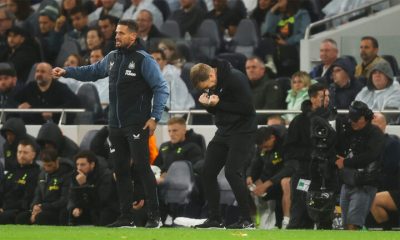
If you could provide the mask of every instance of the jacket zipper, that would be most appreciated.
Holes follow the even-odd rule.
[[[119,128],[121,128],[121,121],[119,117],[119,107],[118,90],[118,86],[120,79],[121,68],[123,64],[122,64],[124,61],[124,56],[125,55],[121,54],[122,55],[122,59],[121,63],[119,67],[118,75],[116,85],[116,113],[118,121]]]

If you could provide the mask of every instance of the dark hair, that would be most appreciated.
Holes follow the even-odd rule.
[[[308,90],[308,94],[310,98],[313,97],[315,97],[318,93],[320,91],[328,89],[326,88],[328,87],[324,84],[320,83],[316,83],[312,85],[311,85]]]
[[[88,150],[84,150],[79,152],[74,156],[74,162],[75,162],[80,158],[86,158],[89,163],[93,163],[93,162],[97,164],[98,161],[96,156],[92,151]]]
[[[373,119],[374,114],[372,110],[368,107],[368,105],[361,101],[353,101],[349,107],[349,118],[352,120],[356,121],[362,116],[366,117],[365,118],[365,120],[370,121]]]
[[[80,13],[84,16],[87,16],[88,14],[87,10],[81,6],[75,6],[77,7],[72,8],[69,13],[69,17],[70,16]]]
[[[82,66],[84,65],[84,61],[82,57],[82,56],[76,53],[72,53],[68,55],[67,58],[71,56],[75,57],[78,61],[78,66]]]
[[[17,10],[15,14],[16,18],[19,20],[26,20],[34,11],[29,0],[12,0],[17,6]]]
[[[154,49],[156,50],[152,50],[151,53],[152,54],[157,54],[157,53],[161,55],[162,60],[166,60],[166,57],[164,51],[160,49]]]
[[[28,138],[24,138],[19,141],[18,145],[28,146],[29,144],[33,150],[33,151],[37,153],[38,151],[38,146],[36,142],[32,139]]]
[[[78,7],[82,7],[82,1],[80,0],[75,0],[76,5],[72,9],[68,11],[64,8],[64,1],[66,0],[62,0],[60,8],[61,9],[60,11],[61,15],[65,16],[67,16],[65,17],[70,16],[70,12],[73,11],[71,10]]]
[[[266,126],[268,127],[261,127],[256,131],[255,138],[255,143],[258,145],[260,145],[264,143],[264,141],[269,140],[269,139],[272,135],[277,136],[275,129],[272,127]]]
[[[105,54],[105,52],[104,48],[100,47],[95,47],[94,49],[90,50],[90,54],[89,55],[94,51],[100,50],[104,58]]]
[[[119,21],[119,17],[118,19],[117,17],[106,14],[104,14],[100,16],[99,21],[109,20],[110,23],[114,25],[117,25]]]
[[[371,41],[374,48],[379,48],[379,44],[376,38],[375,38],[371,36],[366,36],[362,37],[361,41],[366,40],[367,40]]]
[[[127,26],[130,32],[136,32],[138,31],[138,27],[137,23],[133,20],[129,19],[123,19],[118,22],[118,25],[122,25]]]
[[[47,149],[42,150],[40,154],[40,159],[44,162],[56,162],[58,159],[58,153],[56,149],[51,148],[47,148]]]

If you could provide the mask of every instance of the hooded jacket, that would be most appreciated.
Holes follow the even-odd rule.
[[[254,133],[256,129],[256,119],[255,110],[252,101],[252,94],[249,82],[246,76],[238,70],[233,68],[227,61],[221,60],[215,60],[211,65],[212,67],[217,68],[217,84],[214,90],[211,91],[211,94],[216,94],[219,98],[218,104],[212,107],[206,107],[207,111],[215,115],[215,121],[218,129],[216,133],[217,135],[226,136],[237,134],[241,134]]]
[[[332,64],[331,68],[332,70],[335,66],[344,70],[349,77],[349,81],[344,87],[340,87],[339,85],[334,82],[330,84],[329,88],[330,98],[330,105],[338,109],[348,109],[351,103],[362,88],[363,86],[360,81],[356,80],[354,77],[354,71],[355,67],[349,59],[343,58],[339,58]]]
[[[57,150],[60,157],[68,158],[72,163],[73,156],[78,153],[79,149],[78,145],[70,139],[62,134],[61,130],[56,123],[46,123],[41,127],[37,136],[36,140],[39,145],[43,147],[47,143],[52,143]]]
[[[390,66],[385,60],[375,65],[371,72],[367,81],[367,85],[358,93],[355,100],[361,101],[367,104],[369,108],[373,110],[396,109],[400,109],[400,84],[396,81],[394,81],[393,72]],[[379,71],[386,75],[388,79],[388,83],[386,87],[382,89],[378,90],[374,85],[372,81],[372,75],[375,71]]]
[[[16,169],[18,165],[16,158],[17,149],[19,141],[23,139],[28,138],[32,139],[34,143],[35,141],[34,137],[28,134],[27,135],[25,124],[20,118],[10,118],[5,122],[0,131],[2,136],[6,139],[7,139],[6,134],[7,130],[15,134],[15,140],[11,143],[10,143],[6,140],[3,146],[3,149],[5,161],[5,170],[8,171],[12,171]]]
[[[70,162],[63,159],[59,159],[59,168],[55,172],[50,174],[45,172],[42,170],[39,176],[38,184],[36,188],[34,197],[31,208],[32,207],[37,204],[42,204],[42,210],[58,211],[67,206],[68,192],[70,184],[71,176],[74,166]]]

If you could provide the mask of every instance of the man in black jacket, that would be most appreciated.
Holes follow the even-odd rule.
[[[39,176],[38,186],[36,188],[34,197],[30,211],[20,213],[16,218],[16,224],[58,225],[64,225],[66,222],[66,209],[68,197],[68,193],[73,165],[69,162],[64,161],[57,156],[57,151],[54,149],[46,149],[41,152],[40,157],[43,163],[42,170]]]
[[[40,171],[39,166],[34,161],[37,154],[37,146],[35,142],[28,139],[24,139],[19,142],[18,146],[17,155],[18,167],[13,171],[7,173],[7,174],[0,184],[0,224],[15,224],[15,219],[18,213],[29,210],[37,183],[38,176]]]
[[[3,146],[4,157],[5,163],[5,171],[14,171],[18,167],[17,156],[17,149],[19,142],[23,139],[28,138],[32,141],[35,141],[34,137],[28,134],[26,130],[25,124],[22,119],[18,118],[9,118],[4,124],[0,130],[1,135],[3,136],[6,141]]]
[[[161,221],[159,216],[155,177],[150,167],[148,142],[149,136],[153,135],[166,103],[168,96],[168,87],[155,60],[149,55],[137,41],[137,24],[132,20],[121,20],[118,24],[116,32],[116,46],[118,50],[112,51],[100,61],[89,66],[77,67],[57,68],[53,69],[54,76],[58,77],[62,76],[74,78],[83,81],[94,81],[109,76],[109,96],[110,100],[109,111],[109,138],[111,143],[110,151],[115,163],[115,167],[121,211],[121,215],[116,222],[108,227],[134,227],[131,211],[133,200],[131,166],[134,166],[134,170],[142,180],[145,191],[149,217],[146,227],[157,228],[161,226]]]
[[[285,158],[289,166],[293,168],[294,172],[291,178],[291,199],[290,220],[287,229],[301,229],[308,228],[310,229],[314,227],[314,222],[310,217],[307,211],[306,202],[306,195],[307,189],[302,189],[298,186],[312,178],[312,174],[311,170],[313,145],[311,135],[311,120],[315,117],[321,117],[325,119],[329,117],[330,113],[328,109],[329,101],[329,92],[326,86],[320,83],[315,84],[310,86],[308,92],[310,99],[303,102],[301,107],[302,113],[294,118],[290,124],[284,145],[285,153]],[[313,185],[309,187],[311,188],[317,187],[317,181],[311,181]]]
[[[225,175],[233,191],[239,206],[241,218],[237,222],[227,226],[229,228],[250,229],[254,228],[254,224],[251,219],[248,198],[249,192],[245,184],[244,168],[245,162],[250,156],[251,149],[254,144],[254,135],[256,128],[256,120],[255,111],[252,101],[252,95],[248,79],[244,74],[237,70],[232,68],[230,64],[225,61],[216,60],[212,64],[212,66],[200,63],[194,66],[191,70],[190,77],[193,84],[197,89],[205,91],[199,98],[199,102],[205,107],[207,111],[215,115],[216,124],[218,128],[214,137],[208,145],[203,172],[203,184],[206,198],[208,202],[209,211],[208,220],[203,224],[195,226],[201,228],[224,228],[219,209],[219,190],[217,180],[217,176],[223,167],[225,167]]]
[[[258,128],[256,135],[256,143],[258,147],[255,158],[252,162],[251,167],[250,174],[247,178],[246,182],[249,187],[256,196],[261,197],[256,199],[256,203],[259,210],[260,218],[260,228],[267,229],[275,227],[275,219],[270,219],[270,216],[275,218],[275,206],[277,201],[281,201],[283,215],[282,228],[285,228],[289,222],[290,214],[290,177],[292,173],[292,168],[284,166],[283,138],[281,137],[285,133],[279,133],[278,129],[271,126]]]
[[[342,179],[344,183],[341,188],[340,199],[340,204],[342,211],[342,219],[344,228],[348,230],[356,230],[363,227],[376,193],[378,184],[378,178],[380,171],[385,144],[385,137],[382,131],[370,122],[373,118],[373,113],[366,104],[360,101],[354,101],[349,108],[349,123],[339,136],[339,155],[337,155],[336,165],[340,171]]]
[[[95,154],[89,151],[82,151],[75,156],[76,172],[73,173],[67,209],[69,212],[69,225],[84,224],[92,224],[102,226],[112,223],[118,216],[118,202],[116,194],[116,187],[112,172],[108,169],[101,166],[98,162]]]

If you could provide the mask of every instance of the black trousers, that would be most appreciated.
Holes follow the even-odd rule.
[[[239,206],[241,216],[245,219],[250,220],[249,194],[248,188],[246,186],[244,176],[244,166],[250,155],[250,151],[254,144],[254,138],[253,134],[240,134],[226,137],[215,135],[207,147],[206,157],[202,174],[204,193],[205,197],[208,202],[209,212],[209,218],[220,218],[221,214],[219,206],[220,195],[217,177],[222,168],[225,166],[225,175],[231,187]]]
[[[53,211],[49,210],[43,210],[43,211],[39,213],[36,217],[35,222],[34,224],[43,225],[60,225],[60,217],[61,219],[60,211],[56,210]],[[21,224],[28,225],[32,224],[30,220],[31,216],[31,212],[29,211],[25,211],[20,213],[16,216],[16,224]]]
[[[155,177],[150,167],[149,158],[149,149],[148,144],[149,134],[148,129],[143,130],[143,126],[130,126],[123,128],[110,128],[110,133],[109,138],[111,142],[111,155],[114,161],[117,181],[117,187],[121,211],[121,216],[131,216],[130,210],[131,211],[133,200],[133,189],[131,171],[131,165],[133,165],[133,174],[137,175],[143,183],[145,194],[146,203],[149,215],[158,215],[158,200],[156,188],[156,182]]]
[[[5,210],[1,213],[0,214],[0,224],[15,224],[15,219],[17,215],[20,211],[18,210]]]

